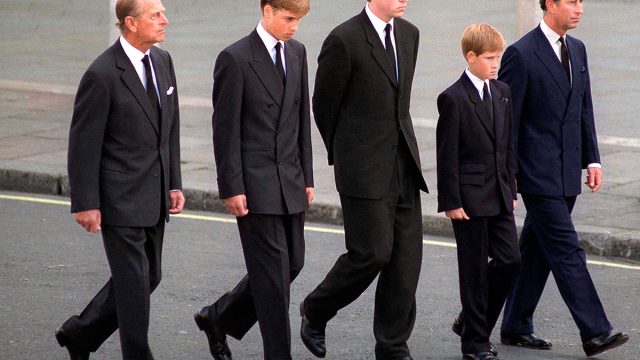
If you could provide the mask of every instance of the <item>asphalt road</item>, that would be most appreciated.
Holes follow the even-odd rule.
[[[66,351],[58,347],[52,333],[67,317],[80,311],[93,294],[102,286],[109,274],[99,235],[89,235],[73,222],[65,198],[37,197],[54,203],[35,202],[24,197],[34,195],[0,192],[0,360],[68,359]],[[232,218],[218,214],[189,212],[186,217],[174,218],[167,227],[164,250],[163,281],[152,297],[151,346],[157,359],[210,359],[204,335],[198,331],[192,319],[193,313],[233,287],[245,272],[236,227]],[[457,267],[451,238],[425,238],[423,267],[418,294],[418,316],[410,345],[415,359],[460,359],[458,338],[450,331],[450,323],[458,308]],[[590,270],[614,327],[632,334],[631,341],[623,347],[602,355],[599,359],[638,360],[640,351],[640,265],[591,257]],[[553,341],[555,350],[542,352],[501,346],[495,330],[493,339],[503,359],[584,359],[576,328],[551,278],[537,313],[537,333]],[[323,277],[344,249],[341,228],[308,224],[306,266],[293,287],[291,311],[294,359],[312,359],[298,338],[299,320],[296,310],[300,301]],[[372,310],[375,287],[371,286],[355,303],[341,311],[328,326],[328,359],[373,359]],[[262,359],[259,329],[255,326],[242,342],[229,340],[235,359]],[[113,335],[92,358],[99,359],[120,359],[119,340]],[[599,266],[593,262],[606,262]]]

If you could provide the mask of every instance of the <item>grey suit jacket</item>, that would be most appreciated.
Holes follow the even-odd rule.
[[[72,212],[94,209],[101,209],[102,223],[117,226],[151,226],[156,225],[162,212],[168,219],[168,194],[170,189],[181,189],[178,94],[174,70],[169,53],[153,46],[150,52],[159,91],[161,107],[161,119],[160,124],[140,79],[118,40],[92,63],[82,78],[76,96],[69,137],[68,158],[68,169],[71,192]]]
[[[260,214],[293,214],[305,211],[308,207],[306,187],[313,187],[312,147],[311,143],[309,99],[306,51],[302,43],[290,39],[285,46],[286,76],[286,87],[279,78],[271,56],[255,30],[250,34],[223,50],[217,58],[214,70],[213,102],[214,110],[212,118],[214,151],[217,169],[219,193],[222,199],[245,193],[249,212]]]

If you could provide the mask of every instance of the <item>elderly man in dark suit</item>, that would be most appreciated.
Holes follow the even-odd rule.
[[[71,359],[87,359],[115,330],[119,328],[123,360],[152,360],[147,337],[149,322],[150,293],[158,286],[161,278],[161,254],[165,223],[171,214],[180,213],[185,203],[181,189],[178,97],[174,70],[170,54],[152,45],[164,40],[164,29],[168,22],[160,0],[119,0],[115,5],[122,36],[91,64],[81,80],[76,98],[69,140],[68,165],[72,207],[76,221],[90,232],[101,231],[112,277],[79,316],[70,317],[56,332],[57,341],[68,349]]]
[[[328,152],[329,165],[334,165],[335,177],[343,212],[347,253],[341,256],[323,281],[309,294],[301,305],[302,324],[301,335],[305,344],[315,356],[326,356],[325,325],[338,311],[359,297],[375,278],[379,277],[376,294],[374,317],[375,352],[378,359],[411,359],[407,343],[415,321],[416,307],[415,294],[422,260],[422,232],[420,190],[428,191],[422,175],[417,144],[409,111],[412,84],[418,50],[419,30],[401,17],[406,9],[407,0],[370,0],[362,12],[334,29],[325,40],[319,58],[313,101],[315,119]]]
[[[196,325],[206,333],[213,359],[231,359],[231,353],[226,342],[226,334],[240,340],[257,321],[262,335],[265,359],[291,359],[291,343],[288,311],[290,296],[290,284],[301,271],[304,261],[304,227],[305,211],[314,199],[310,113],[306,52],[304,45],[293,39],[301,19],[309,10],[309,0],[261,0],[262,18],[255,30],[220,53],[215,64],[213,95],[213,139],[218,178],[219,193],[230,213],[236,216],[248,273],[233,290],[225,294],[210,306],[205,307],[195,314]]]
[[[591,356],[625,343],[629,337],[623,333],[612,333],[612,329],[587,268],[585,255],[572,222],[571,213],[581,188],[582,169],[587,169],[586,185],[594,192],[603,184],[592,104],[589,71],[585,47],[583,42],[565,33],[577,26],[583,12],[583,0],[539,0],[544,13],[541,24],[507,49],[503,57],[499,78],[511,86],[513,98],[514,146],[518,163],[517,184],[527,210],[527,215],[520,239],[522,268],[506,304],[501,331],[501,343],[549,350],[553,344],[534,335],[533,315],[546,283],[549,273],[553,273],[561,295],[579,329],[585,353]]]

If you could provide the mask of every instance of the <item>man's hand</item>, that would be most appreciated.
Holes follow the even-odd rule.
[[[101,230],[101,213],[99,209],[92,209],[90,210],[82,211],[74,214],[76,222],[82,226],[86,231],[90,232],[95,233]]]
[[[183,210],[185,203],[185,198],[182,192],[183,191],[171,191],[169,194],[170,205],[169,208],[169,214],[179,214]]]
[[[450,210],[445,212],[445,215],[449,218],[453,220],[468,220],[470,219],[467,215],[463,208],[457,208],[459,209]]]
[[[229,213],[238,217],[243,217],[247,215],[249,211],[247,207],[246,196],[243,194],[237,195],[223,200],[226,206]]]
[[[585,184],[593,191],[591,192],[597,192],[600,188],[602,184],[602,169],[597,167],[589,167],[587,170],[587,176]]]
[[[314,198],[314,188],[312,187],[307,187],[306,190],[307,198],[309,206],[310,205],[311,205]]]

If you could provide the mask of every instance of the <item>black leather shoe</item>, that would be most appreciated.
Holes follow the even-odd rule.
[[[498,358],[490,352],[482,352],[478,353],[475,353],[463,354],[463,359],[466,360],[498,360]]]
[[[199,329],[206,334],[211,354],[215,360],[232,360],[232,356],[226,340],[226,334],[218,328],[210,321],[209,312],[209,307],[204,307],[194,315],[194,319]]]
[[[304,306],[302,302],[300,305],[300,314],[302,318],[300,333],[301,338],[303,343],[313,355],[319,358],[324,358],[326,355],[326,346],[325,325],[320,328],[312,327],[304,312]]]
[[[63,327],[59,327],[55,332],[55,336],[57,341],[61,347],[66,347],[68,351],[70,356],[70,360],[89,360],[89,352],[79,351],[71,342],[71,341],[62,328]]]
[[[521,346],[527,348],[543,350],[549,350],[552,348],[552,344],[550,341],[539,338],[533,333],[529,334],[514,334],[505,332],[501,332],[501,343],[505,345]]]
[[[588,357],[596,355],[619,346],[625,343],[629,340],[629,336],[627,334],[619,332],[612,335],[610,331],[599,336],[589,340],[583,343],[583,349]]]
[[[454,321],[452,325],[452,331],[456,334],[461,337],[462,335],[463,330],[464,326],[464,321],[462,315],[457,315],[454,317]],[[492,342],[489,342],[490,348],[490,352],[495,356],[499,355],[497,350]]]

